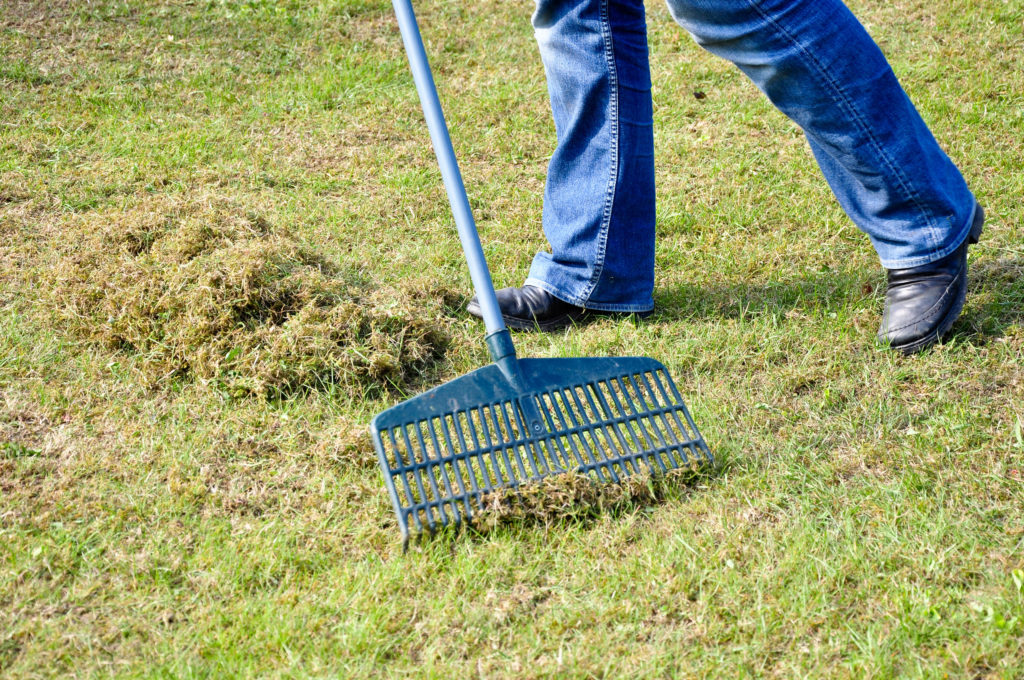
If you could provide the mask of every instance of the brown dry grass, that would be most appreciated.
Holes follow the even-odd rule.
[[[473,517],[473,525],[476,530],[489,531],[499,527],[520,524],[548,524],[589,519],[602,514],[660,502],[673,490],[692,483],[701,473],[701,468],[696,467],[671,470],[666,474],[643,472],[626,477],[616,484],[599,482],[585,474],[573,472],[552,476],[514,488],[497,489],[482,496]]]
[[[448,340],[440,301],[407,291],[373,288],[354,270],[335,267],[304,246],[288,231],[223,200],[204,202],[164,198],[147,200],[127,210],[105,210],[73,217],[65,227],[66,243],[51,279],[53,306],[70,332],[112,348],[139,354],[144,377],[152,386],[184,375],[212,382],[234,394],[280,395],[331,384],[355,387],[404,384],[444,353]]]

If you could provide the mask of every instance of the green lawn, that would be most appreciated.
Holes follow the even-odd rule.
[[[700,51],[657,3],[649,6],[659,179],[657,312],[644,323],[607,320],[553,335],[516,335],[522,357],[649,355],[667,364],[720,464],[696,483],[671,486],[658,502],[636,501],[607,512],[519,521],[419,542],[405,555],[366,427],[374,413],[487,363],[482,325],[461,313],[471,290],[389,2],[382,0],[2,1],[0,20],[0,677],[96,677],[1024,677],[1024,170],[1024,7],[1016,0],[855,0],[851,4],[881,45],[936,135],[963,170],[990,217],[981,243],[972,250],[969,302],[949,344],[907,359],[875,346],[885,278],[869,245],[833,201],[800,134],[734,68]],[[553,145],[544,78],[528,22],[532,3],[428,1],[416,6],[496,284],[518,286],[543,238],[539,225],[545,163]]]

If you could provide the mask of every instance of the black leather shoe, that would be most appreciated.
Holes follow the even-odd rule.
[[[552,331],[601,316],[617,315],[628,316],[629,313],[612,313],[586,309],[558,299],[543,289],[528,284],[520,288],[506,288],[498,290],[496,294],[504,322],[509,329]],[[467,312],[482,319],[482,311],[475,295],[467,305]],[[634,314],[640,317],[648,316],[650,312]]]
[[[967,285],[967,251],[970,244],[977,243],[982,232],[984,217],[984,210],[978,204],[971,230],[962,245],[951,254],[935,262],[911,268],[887,270],[888,282],[885,307],[878,339],[893,349],[907,355],[922,351],[939,341],[948,333],[960,315],[965,301]]]

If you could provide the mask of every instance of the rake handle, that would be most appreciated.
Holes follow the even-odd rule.
[[[489,348],[493,344],[489,338],[507,334],[465,189],[413,9],[410,0],[393,0],[393,5],[432,142],[441,172],[462,247],[482,313],[489,340]],[[510,340],[500,344],[511,346]]]

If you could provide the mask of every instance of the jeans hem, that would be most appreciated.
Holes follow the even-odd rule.
[[[590,310],[606,312],[633,313],[645,313],[653,311],[654,307],[653,303],[648,305],[626,304],[613,304],[591,303],[586,300],[567,295],[548,282],[532,277],[528,277],[523,284],[541,288],[553,296],[567,303]]]
[[[916,267],[930,264],[948,256],[959,248],[967,238],[973,226],[979,205],[976,201],[968,218],[957,236],[950,242],[951,244],[940,250],[925,256],[895,260],[881,260],[882,266],[887,269],[902,269]]]

